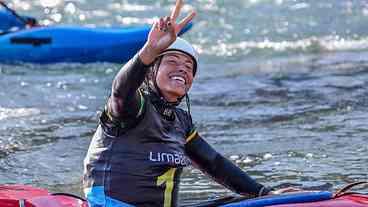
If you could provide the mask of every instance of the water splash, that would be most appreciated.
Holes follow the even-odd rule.
[[[18,108],[14,109],[10,108],[4,108],[0,107],[0,120],[2,120],[10,118],[16,118],[30,116],[40,114],[40,109],[34,108]]]

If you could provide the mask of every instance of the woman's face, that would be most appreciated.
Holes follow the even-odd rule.
[[[157,85],[165,99],[170,102],[175,102],[179,98],[185,95],[192,86],[193,78],[193,68],[194,64],[191,57],[183,53],[177,51],[173,51],[173,52],[165,54],[162,58],[161,63],[158,70],[156,78]]]

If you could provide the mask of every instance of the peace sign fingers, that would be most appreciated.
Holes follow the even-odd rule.
[[[193,11],[189,14],[182,20],[178,23],[175,22],[180,14],[181,9],[183,6],[183,0],[177,0],[174,8],[171,13],[170,20],[174,23],[175,29],[175,33],[177,34],[195,17],[196,13]]]
[[[196,12],[194,11],[191,12],[191,13],[186,16],[183,20],[181,20],[179,24],[177,24],[176,32],[179,33],[188,23],[192,21],[192,19],[196,16]]]
[[[154,60],[159,54],[170,46],[176,39],[179,32],[195,17],[196,13],[193,11],[189,14],[183,19],[177,23],[177,19],[183,6],[183,0],[177,0],[175,6],[172,11],[170,16],[165,17],[161,17],[159,20],[155,21],[148,35],[148,39],[144,46],[140,52],[140,56],[145,64],[151,64]]]
[[[177,0],[174,8],[171,13],[171,17],[170,15],[172,21],[175,22],[176,22],[176,20],[180,13],[180,11],[183,5],[183,0]]]

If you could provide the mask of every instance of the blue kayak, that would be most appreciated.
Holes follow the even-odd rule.
[[[34,27],[30,29],[23,29],[19,31],[7,33],[0,35],[0,63],[6,63],[10,64],[14,63],[25,62],[43,64],[63,62],[88,63],[93,62],[102,62],[123,63],[129,60],[144,44],[151,26],[145,26],[133,28],[90,28],[75,26],[49,26],[47,27]],[[191,28],[192,24],[188,24],[183,30],[181,34],[187,31]]]

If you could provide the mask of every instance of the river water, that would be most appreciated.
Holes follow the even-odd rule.
[[[368,33],[366,29],[368,17],[368,2],[361,0],[327,0],[321,1],[299,0],[197,0],[186,1],[189,5],[184,7],[185,13],[194,7],[198,13],[194,27],[184,36],[198,49],[200,56],[199,73],[191,90],[192,114],[202,136],[219,151],[261,182],[271,186],[290,185],[302,187],[331,185],[330,190],[335,190],[350,182],[368,179],[368,117]],[[102,109],[111,86],[111,82],[121,65],[105,63],[87,64],[65,64],[43,65],[32,64],[0,65],[0,182],[29,184],[48,188],[52,191],[63,191],[81,194],[82,162],[92,135],[97,125],[98,115]],[[173,1],[91,0],[43,0],[31,1],[9,0],[10,5],[22,14],[36,17],[44,24],[86,25],[90,27],[147,25],[159,16],[166,15],[174,3]],[[216,184],[195,169],[189,168],[184,172],[180,194],[183,202],[202,200],[228,194],[227,190]]]

